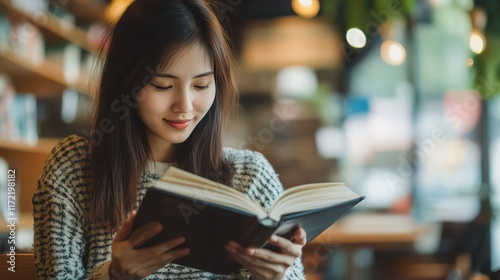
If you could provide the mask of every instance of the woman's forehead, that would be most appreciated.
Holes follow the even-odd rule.
[[[162,73],[170,70],[179,66],[179,62],[191,62],[192,66],[203,64],[208,66],[213,70],[213,59],[212,52],[209,51],[205,45],[198,42],[188,44],[184,44],[165,52],[157,69],[157,72]]]

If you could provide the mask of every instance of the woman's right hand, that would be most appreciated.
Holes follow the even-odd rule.
[[[112,243],[111,263],[109,269],[109,274],[111,279],[134,279],[130,276],[140,279],[145,277],[178,258],[189,254],[189,248],[175,248],[185,242],[185,238],[181,237],[156,245],[147,248],[135,249],[163,230],[160,223],[156,222],[146,225],[137,229],[131,233],[136,211],[132,211],[128,220],[123,223]]]

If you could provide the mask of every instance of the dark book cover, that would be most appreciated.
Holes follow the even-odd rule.
[[[197,198],[190,198],[153,187],[148,190],[135,217],[134,229],[158,220],[163,226],[163,231],[145,243],[142,247],[149,247],[183,235],[187,241],[181,246],[190,248],[190,254],[174,261],[174,263],[219,274],[230,274],[242,268],[223,247],[229,240],[233,240],[245,246],[263,247],[267,245],[268,238],[274,233],[290,239],[297,226],[301,225],[307,233],[308,242],[318,235],[331,225],[350,209],[365,197],[361,197],[332,206],[318,209],[284,215],[280,221],[274,221],[268,218],[259,221],[257,216],[233,209],[207,202]],[[266,248],[276,249],[270,246]]]

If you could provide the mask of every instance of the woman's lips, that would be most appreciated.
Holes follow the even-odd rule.
[[[169,120],[163,119],[167,124],[176,129],[181,130],[182,130],[188,127],[191,121],[192,120]]]

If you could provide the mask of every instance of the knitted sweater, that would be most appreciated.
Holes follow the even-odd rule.
[[[85,182],[86,159],[88,148],[88,139],[75,135],[71,135],[60,141],[51,152],[46,162],[33,195],[34,223],[34,252],[37,278],[78,279],[107,279],[111,255],[111,245],[116,232],[111,232],[95,227],[87,222],[84,214],[88,211],[89,192]],[[233,187],[246,194],[267,210],[283,189],[276,173],[266,159],[258,152],[228,148],[224,148],[224,155],[234,167]],[[245,269],[230,275],[219,275],[175,264],[169,264],[144,279],[251,279],[251,273]],[[146,191],[166,171],[167,163],[149,161],[137,187],[138,199],[137,207],[140,203]],[[304,279],[302,262],[299,257],[287,272],[287,279]]]

